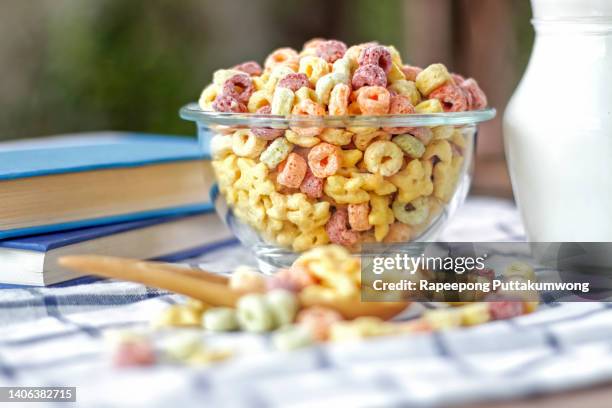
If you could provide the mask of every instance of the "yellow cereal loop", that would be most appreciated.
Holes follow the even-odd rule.
[[[313,89],[306,87],[301,87],[298,91],[294,92],[297,99],[297,103],[307,100],[317,103],[317,97],[315,92]]]
[[[283,222],[283,226],[281,230],[276,234],[275,239],[278,244],[285,247],[291,247],[296,237],[300,234],[299,231],[295,225],[287,221],[288,222]]]
[[[348,178],[337,175],[326,178],[324,185],[324,192],[338,204],[356,204],[366,202],[369,200],[369,194],[360,187],[363,185],[363,180],[359,178]]]
[[[265,90],[258,90],[253,93],[249,99],[247,106],[248,112],[255,113],[259,109],[266,106],[271,105],[272,101],[272,94]]]
[[[426,147],[425,152],[422,157],[423,160],[429,160],[436,156],[440,161],[446,163],[450,163],[452,155],[452,149],[448,141],[444,140],[434,140]]]
[[[353,137],[353,141],[356,147],[361,151],[365,151],[370,144],[376,141],[387,141],[391,140],[391,134],[390,134],[381,130],[372,129],[374,130],[370,130],[361,132],[356,132]]]
[[[387,78],[389,83],[392,84],[400,80],[405,80],[406,78],[400,67],[396,63],[392,63],[391,68],[388,74],[387,73]]]
[[[332,73],[338,74],[344,78],[343,82],[348,83],[351,77],[351,67],[349,59],[344,57],[335,61],[332,66]]]
[[[237,164],[241,174],[234,184],[234,188],[241,189],[250,192],[255,192],[260,195],[269,195],[275,191],[274,184],[267,177],[268,173],[268,169],[264,163],[257,163],[253,160],[245,158],[238,158]]]
[[[217,96],[219,92],[219,87],[214,83],[205,87],[199,99],[198,103],[201,109],[206,111],[212,110],[212,104]]]
[[[226,80],[237,74],[245,74],[241,71],[240,71],[232,69],[222,69],[215,71],[213,74],[213,84],[215,84],[219,89],[222,87]]]
[[[400,67],[403,66],[403,61],[402,63],[401,55],[397,49],[392,45],[388,45],[387,48],[390,53],[392,62],[398,66]]]
[[[305,56],[300,60],[298,72],[303,73],[306,75],[313,86],[316,84],[321,77],[329,73],[329,65],[326,61],[319,57],[313,56]]]
[[[233,152],[232,145],[232,137],[225,135],[216,134],[216,135],[212,137],[210,141],[210,145],[211,157],[215,160],[222,159],[224,158]]]
[[[435,140],[445,140],[450,139],[453,135],[455,130],[453,126],[447,126],[439,126],[431,128],[432,133],[434,141]]]
[[[465,137],[463,135],[460,129],[455,129],[451,138],[451,140],[454,144],[463,149],[467,148],[467,141]]]
[[[378,195],[386,195],[391,194],[397,191],[397,187],[392,183],[387,180],[381,175],[378,173],[360,173],[355,172],[351,173],[352,177],[357,178],[361,178],[363,181],[361,188],[369,192],[373,192]]]
[[[285,116],[290,114],[294,104],[295,95],[291,90],[287,88],[282,87],[280,88],[276,88],[273,95],[271,107],[271,115],[280,115]]]
[[[257,158],[266,147],[266,141],[257,137],[249,130],[245,129],[242,129],[235,132],[232,136],[232,149],[237,156],[251,158]]]
[[[262,76],[254,76],[256,77],[251,77],[254,87],[255,91],[257,91],[262,90],[265,86],[265,84],[266,82]]]
[[[296,131],[290,130],[285,130],[285,137],[288,141],[297,146],[309,148],[314,146],[321,142],[317,136],[300,135],[295,132]]]
[[[292,246],[294,251],[300,252],[329,243],[329,239],[324,227],[320,227],[310,231],[301,233],[296,236],[293,242]]]
[[[396,144],[389,141],[376,141],[368,146],[364,154],[364,161],[367,168],[371,173],[379,173],[383,176],[391,176],[399,171],[403,163],[403,152]]]
[[[326,105],[329,103],[330,95],[332,90],[335,85],[341,83],[345,83],[346,79],[341,74],[335,73],[331,73],[325,75],[318,80],[315,87],[315,92],[319,103]]]
[[[358,45],[354,45],[348,48],[344,56],[345,59],[346,57],[349,61],[351,69],[351,71],[353,71],[359,66],[358,59],[363,47],[362,43]]]
[[[446,83],[451,81],[451,77],[446,67],[442,64],[439,63],[430,65],[417,75],[415,82],[419,90],[424,96],[428,96],[432,91]]]
[[[343,146],[349,144],[352,139],[353,133],[352,133],[340,128],[325,128],[319,136],[320,139],[328,143],[339,146]]]
[[[387,179],[398,188],[398,199],[403,202],[410,202],[421,196],[427,196],[433,193],[433,184],[431,180],[432,170],[431,162],[424,162],[417,159],[410,161],[405,168]]]
[[[349,150],[340,150],[341,156],[341,167],[346,168],[354,168],[359,161],[363,157],[363,153],[359,150],[355,149]]]
[[[394,216],[393,212],[389,206],[389,202],[390,200],[388,196],[381,196],[374,194],[370,194],[370,204],[371,210],[368,219],[370,224],[374,226],[374,235],[377,242],[381,242],[389,232],[389,225],[394,222]]]
[[[414,82],[403,79],[398,80],[393,82],[388,88],[388,89],[393,91],[400,95],[404,96],[410,99],[412,105],[417,106],[421,101],[421,96]]]
[[[233,185],[236,180],[240,177],[240,170],[237,164],[238,156],[231,154],[221,160],[213,160],[212,165],[214,171],[220,188],[222,190]],[[231,137],[225,136],[220,137],[225,137],[231,141]]]
[[[439,113],[443,112],[443,107],[438,99],[429,99],[419,103],[419,104],[415,106],[415,111],[420,114]]]
[[[463,162],[463,157],[459,156],[454,156],[450,163],[440,162],[436,164],[433,170],[433,175],[434,195],[436,197],[444,202],[448,202],[453,195]]]

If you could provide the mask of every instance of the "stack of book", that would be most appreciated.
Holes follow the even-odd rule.
[[[70,135],[0,144],[0,284],[48,285],[73,279],[79,276],[58,266],[56,261],[59,256],[70,254],[93,254],[121,256],[144,259],[176,259],[197,254],[213,243],[232,238],[213,212],[208,195],[214,178],[207,155],[194,140],[179,137],[115,132]]]

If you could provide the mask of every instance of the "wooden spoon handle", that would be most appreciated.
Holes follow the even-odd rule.
[[[240,296],[221,281],[213,282],[198,276],[199,272],[167,264],[112,257],[91,255],[84,255],[80,256],[69,256],[61,257],[58,261],[60,265],[69,269],[96,275],[141,283],[146,285],[163,289],[189,296],[215,306],[226,306],[233,307]]]

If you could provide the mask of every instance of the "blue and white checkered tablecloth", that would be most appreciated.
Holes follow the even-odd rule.
[[[115,329],[136,329],[146,327],[151,317],[182,297],[136,284],[113,281],[99,281],[93,283],[54,288],[0,289],[0,386],[76,386],[78,405],[97,407],[132,406],[144,407],[271,406],[436,406],[516,397],[570,389],[612,380],[612,307],[604,303],[553,303],[530,315],[476,327],[439,333],[381,338],[364,342],[333,344],[290,352],[273,351],[268,336],[241,333],[202,335],[207,343],[232,348],[239,354],[236,358],[210,367],[185,367],[168,364],[139,369],[115,369],[111,365],[104,339],[104,332]],[[510,202],[472,197],[443,232],[442,239],[448,241],[496,241],[524,239],[517,212]],[[237,262],[253,262],[247,250],[233,243],[217,247],[193,261],[210,270],[226,272]]]

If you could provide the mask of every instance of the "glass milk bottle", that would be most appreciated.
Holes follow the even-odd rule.
[[[612,242],[612,0],[532,0],[536,38],[528,67],[506,110],[504,118],[504,140],[513,188],[530,241],[548,242],[567,241],[599,241]]]

